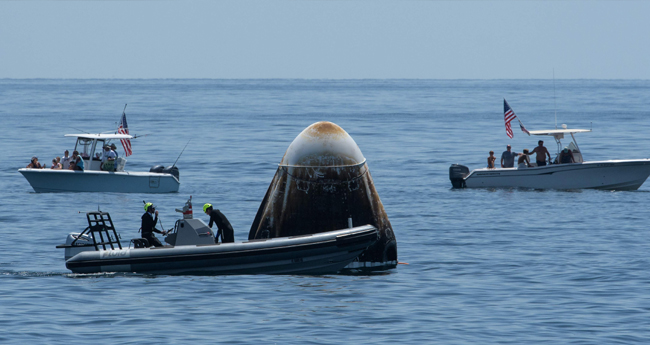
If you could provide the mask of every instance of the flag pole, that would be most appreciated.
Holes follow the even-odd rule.
[[[555,121],[555,129],[557,129],[557,117],[556,100],[555,88],[554,71],[554,67],[553,69],[553,83],[554,99],[554,103]]]

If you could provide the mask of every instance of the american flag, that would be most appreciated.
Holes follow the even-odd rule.
[[[511,126],[511,121],[516,118],[516,116],[514,112],[509,105],[505,99],[504,100],[504,119],[505,123],[506,133],[509,138],[513,138],[513,132]]]
[[[508,137],[513,138],[513,133],[510,122],[514,119],[516,118],[518,120],[520,127],[522,131],[530,136],[530,132],[526,129],[521,121],[517,117],[514,112],[505,99],[504,100],[504,118],[506,130],[506,135],[507,133]]]
[[[120,122],[118,126],[118,133],[123,134],[129,134],[129,131],[126,119],[125,112],[123,112]],[[121,139],[121,142],[123,146],[125,152],[125,156],[129,157],[132,153],[132,151],[130,139]]]

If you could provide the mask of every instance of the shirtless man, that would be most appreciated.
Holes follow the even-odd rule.
[[[548,155],[549,161],[550,163],[551,161],[551,156],[549,152],[543,145],[543,141],[539,139],[538,144],[538,146],[529,154],[537,153],[536,160],[537,165],[538,167],[545,166],[546,164],[546,155]]]

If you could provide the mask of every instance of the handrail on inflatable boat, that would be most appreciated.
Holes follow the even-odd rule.
[[[115,249],[122,249],[122,247],[119,236],[116,231],[109,213],[108,212],[95,211],[86,213],[88,223],[88,227],[83,230],[69,246],[79,246],[76,241],[88,237],[92,240],[92,244],[97,252],[100,250],[100,245],[102,250]]]

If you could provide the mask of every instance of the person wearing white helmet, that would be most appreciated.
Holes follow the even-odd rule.
[[[203,207],[203,211],[210,216],[209,226],[211,229],[215,222],[218,228],[217,234],[215,236],[215,243],[218,243],[220,237],[222,243],[227,243],[234,242],[234,231],[230,223],[224,214],[217,209],[213,209],[213,205],[206,203]]]
[[[155,207],[152,203],[146,203],[144,207],[145,211],[146,211],[141,218],[142,219],[141,232],[141,237],[145,239],[149,242],[149,246],[161,247],[164,245],[155,237],[154,232],[164,235],[168,233],[155,228],[156,224],[158,221],[158,212]]]

